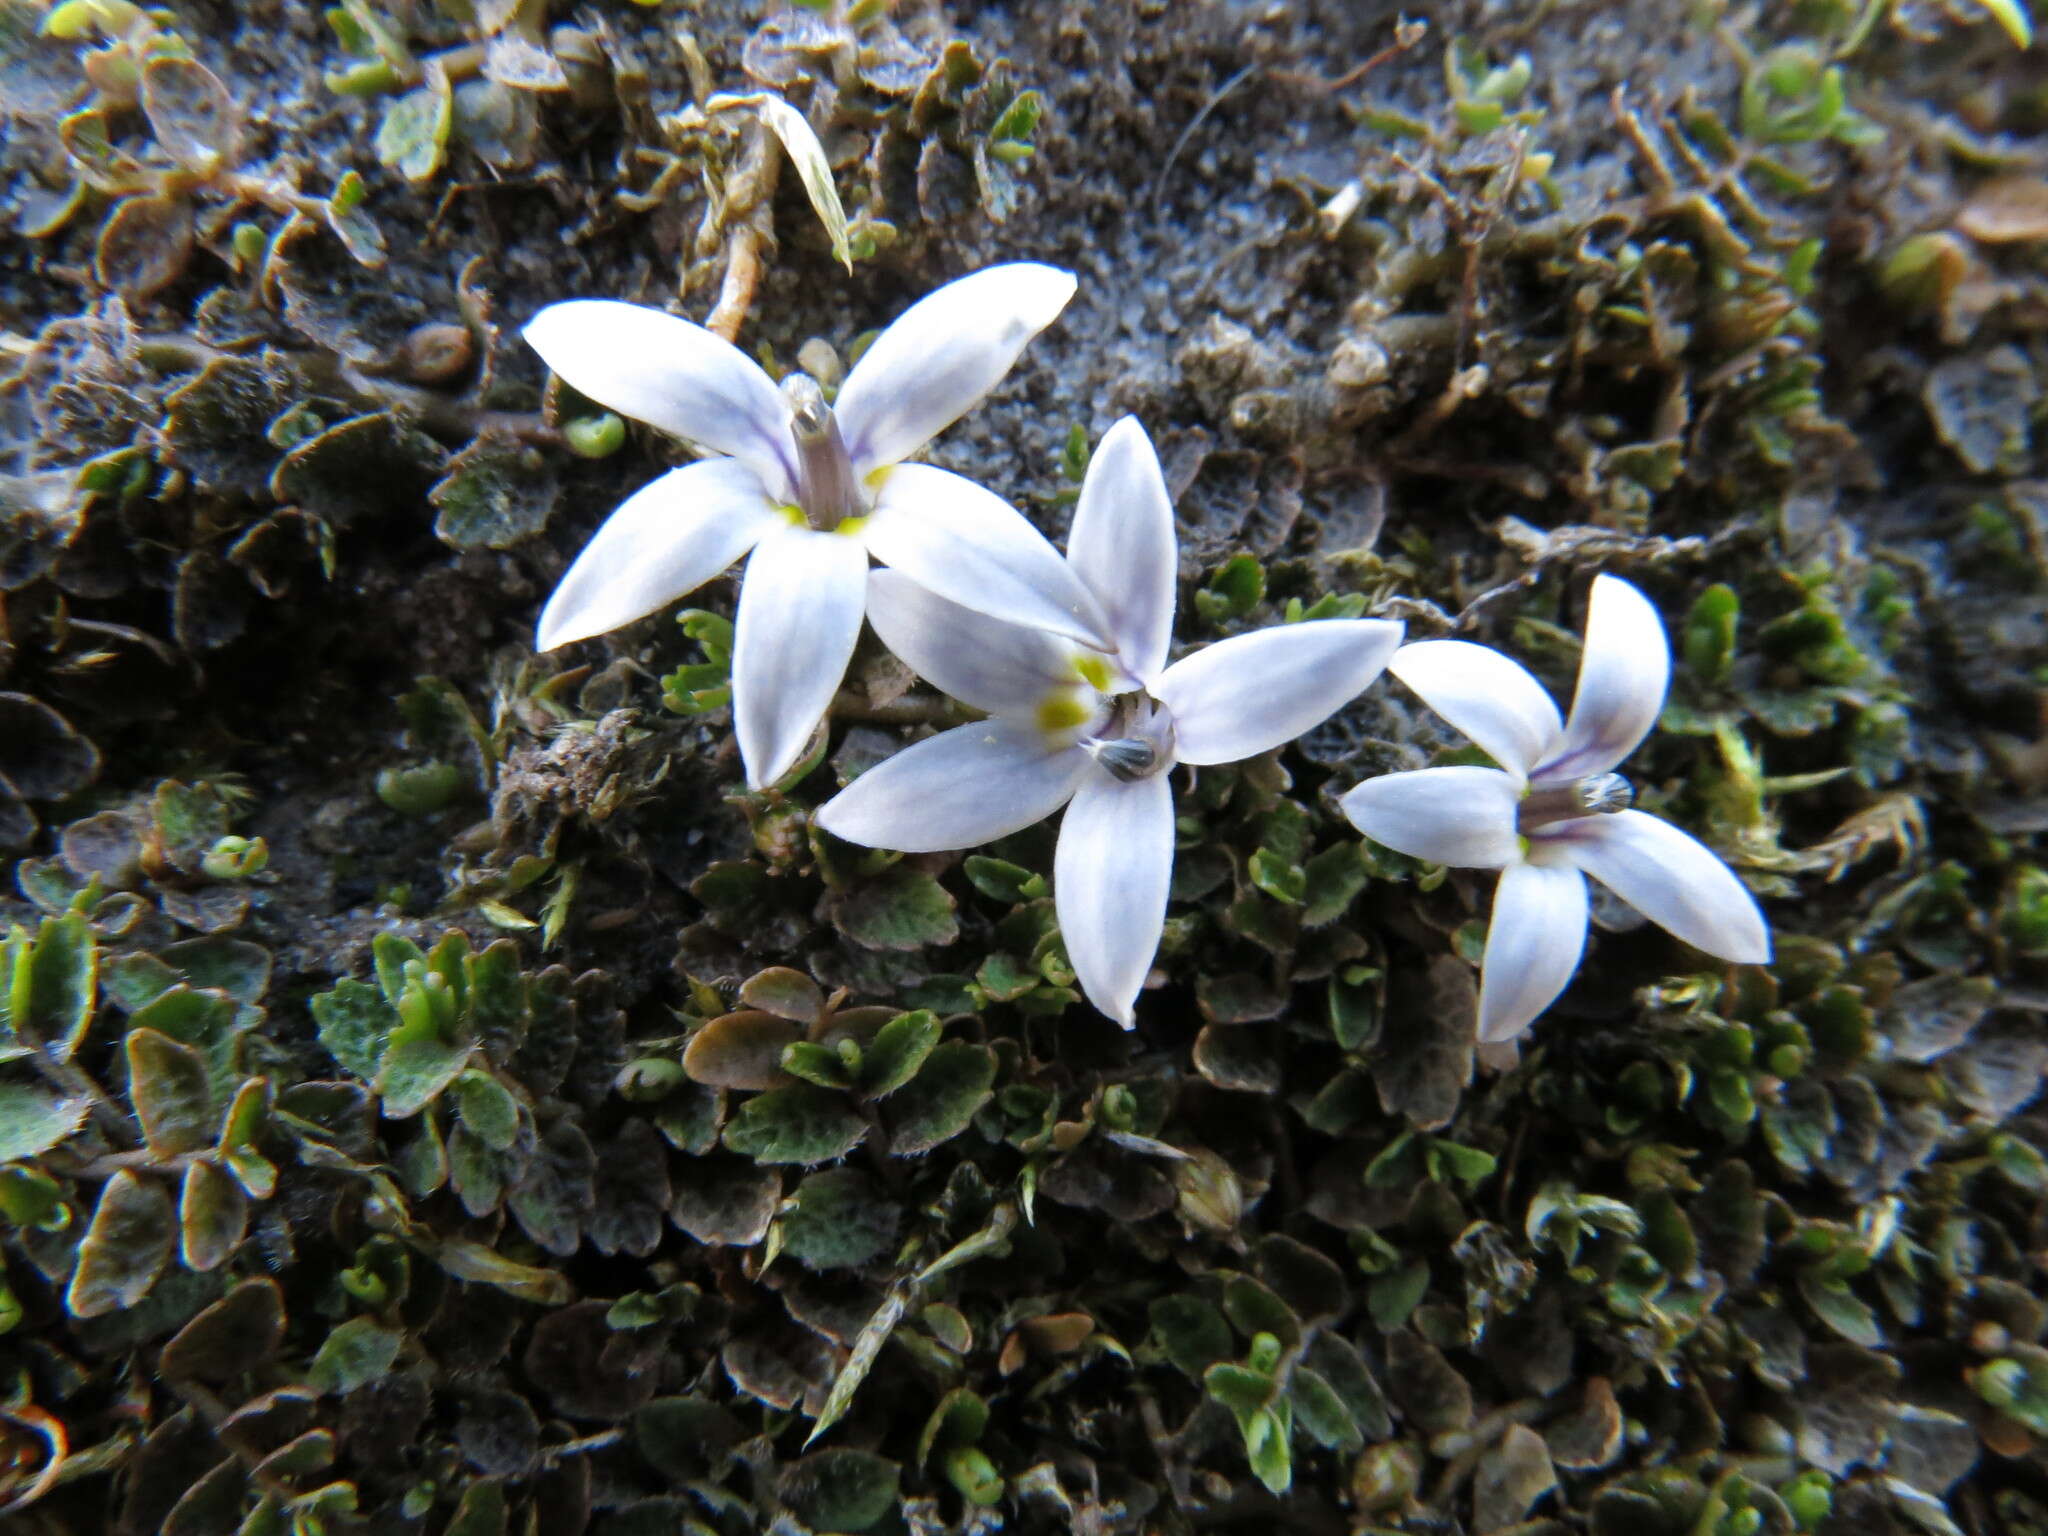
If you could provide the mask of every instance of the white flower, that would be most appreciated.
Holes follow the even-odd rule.
[[[610,516],[562,579],[541,616],[536,645],[544,651],[620,627],[690,592],[751,551],[737,611],[733,682],[736,733],[750,786],[771,785],[795,766],[839,685],[862,623],[870,555],[974,610],[1098,643],[1108,638],[1103,611],[1046,539],[1015,508],[972,482],[932,466],[901,463],[993,389],[1028,342],[1056,317],[1076,288],[1072,275],[1041,264],[990,267],[941,288],[911,307],[870,345],[829,407],[813,380],[794,374],[781,389],[739,349],[700,326],[657,310],[606,300],[576,300],[544,308],[522,333],[551,369],[586,397],[720,454],[670,472],[636,492]]]
[[[1568,722],[1528,671],[1496,650],[1458,641],[1423,641],[1399,649],[1388,669],[1504,768],[1451,767],[1392,774],[1368,780],[1342,797],[1344,810],[1363,833],[1394,850],[1434,863],[1501,870],[1484,957],[1479,1027],[1482,1040],[1505,1040],[1523,1030],[1561,994],[1581,960],[1588,926],[1588,874],[1639,912],[1694,947],[1731,961],[1760,964],[1771,958],[1769,931],[1753,897],[1720,858],[1698,841],[1659,818],[1629,808],[1633,790],[1613,769],[1647,736],[1661,710],[1669,678],[1668,642],[1654,606],[1630,583],[1602,574],[1593,583],[1577,687]]]
[[[1088,467],[1069,543],[1069,561],[1108,613],[1114,644],[1108,655],[1058,636],[978,616],[888,570],[870,575],[869,619],[887,645],[919,674],[990,717],[913,745],[866,772],[816,813],[817,824],[848,842],[913,852],[968,848],[1011,834],[1067,805],[1054,859],[1055,902],[1068,955],[1089,1000],[1128,1029],[1163,929],[1175,839],[1170,767],[1228,763],[1277,747],[1318,723],[1376,679],[1400,642],[1401,624],[1374,620],[1308,621],[1226,639],[1166,666],[1176,594],[1177,553],[1170,501],[1153,447],[1135,418],[1123,418],[1106,435]]]

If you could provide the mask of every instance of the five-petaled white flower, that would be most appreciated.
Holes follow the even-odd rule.
[[[1044,537],[1011,505],[971,481],[929,465],[901,463],[981,399],[1071,298],[1076,280],[1051,266],[1019,263],[988,268],[940,288],[910,308],[870,345],[829,406],[815,382],[798,373],[778,387],[749,357],[709,330],[658,310],[606,300],[574,300],[543,309],[522,333],[552,370],[589,399],[721,454],[674,470],[641,489],[613,512],[563,578],[541,616],[536,644],[543,650],[612,630],[688,593],[751,551],[737,609],[733,669],[735,727],[749,784],[759,789],[782,778],[798,761],[837,689],[861,628],[870,555],[970,609],[1084,640],[1108,643],[1103,609]]]
[[[1364,782],[1343,797],[1343,808],[1360,831],[1391,849],[1441,865],[1501,869],[1484,956],[1478,1031],[1485,1041],[1512,1038],[1542,1013],[1568,985],[1584,950],[1589,916],[1585,876],[1590,875],[1639,912],[1694,947],[1735,962],[1766,963],[1772,954],[1768,929],[1753,897],[1715,853],[1668,822],[1629,807],[1634,792],[1614,769],[1649,733],[1662,707],[1669,679],[1669,646],[1656,610],[1634,585],[1604,574],[1593,582],[1576,693],[1567,723],[1536,679],[1509,657],[1483,646],[1459,641],[1425,641],[1401,647],[1388,669],[1503,767],[1445,767],[1385,775]]]
[[[910,852],[967,849],[1017,831],[1067,805],[1053,865],[1055,901],[1068,956],[1090,1001],[1127,1028],[1163,931],[1176,836],[1169,768],[1233,762],[1282,745],[1316,724],[1372,683],[1400,643],[1402,625],[1380,620],[1311,620],[1228,638],[1167,666],[1176,596],[1177,551],[1171,505],[1154,449],[1137,420],[1124,417],[1106,435],[1088,467],[1069,541],[1069,562],[1108,614],[1114,643],[1107,655],[1057,636],[976,615],[891,570],[870,574],[869,620],[894,654],[944,691],[990,714],[989,718],[918,742],[866,772],[815,814],[818,825],[849,842]]]

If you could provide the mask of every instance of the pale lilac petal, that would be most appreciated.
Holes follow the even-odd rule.
[[[1039,731],[1025,722],[993,719],[947,731],[911,746],[866,771],[815,813],[816,824],[847,842],[911,853],[973,848],[994,841],[1049,816],[1070,798],[1084,775],[1094,771],[1090,757],[1078,747],[1050,751]]]
[[[1125,416],[1111,427],[1090,459],[1068,540],[1068,561],[1102,604],[1124,669],[1137,681],[1149,685],[1166,665],[1177,593],[1177,546],[1172,506],[1153,444],[1135,417]]]
[[[551,594],[539,621],[536,648],[543,651],[609,631],[642,617],[683,596],[726,569],[771,530],[786,524],[754,472],[735,458],[705,460],[670,472],[641,488],[616,509],[587,544]]]
[[[1495,769],[1461,766],[1386,774],[1367,780],[1343,796],[1340,804],[1358,830],[1386,847],[1415,858],[1457,867],[1498,868],[1519,861],[1521,853],[1516,817],[1522,788],[1512,776]]]
[[[1151,691],[1174,717],[1176,760],[1197,765],[1233,762],[1277,747],[1315,726],[1369,686],[1385,668],[1401,642],[1402,624],[1383,620],[1314,620],[1272,627],[1220,641],[1181,659],[1160,674]]]
[[[1521,665],[1496,649],[1467,642],[1434,640],[1403,646],[1389,664],[1389,670],[1417,694],[1439,715],[1510,771],[1524,775],[1553,748],[1563,728],[1555,705],[1536,679]]]
[[[878,569],[869,574],[867,619],[887,647],[913,671],[949,695],[984,711],[1029,714],[1055,689],[1074,686],[1079,680],[1074,661],[1083,648],[1042,630],[1013,625],[952,603],[894,570]]]
[[[1641,914],[1694,947],[1729,961],[1762,964],[1771,958],[1770,932],[1756,901],[1734,873],[1711,849],[1671,824],[1648,813],[1632,810],[1564,822],[1540,835],[1540,843],[1595,878]]]
[[[1044,629],[1105,649],[1109,648],[1108,622],[1097,601],[1046,538],[1006,501],[963,477],[924,464],[900,464],[883,474],[875,507],[862,525],[861,536],[876,559],[959,605],[1020,625]]]
[[[1637,588],[1622,579],[1602,573],[1593,582],[1575,697],[1560,745],[1530,776],[1537,779],[1580,777],[1609,771],[1631,754],[1654,725],[1661,710],[1669,682],[1670,654],[1664,626],[1655,608]]]
[[[1551,1005],[1569,983],[1583,954],[1588,922],[1588,895],[1583,875],[1568,865],[1521,863],[1508,866],[1498,882],[1484,955],[1478,1030],[1482,1041],[1503,1041],[1518,1034]]]
[[[834,405],[855,468],[863,475],[908,457],[971,408],[1005,376],[1025,346],[1056,317],[1075,291],[1076,279],[1070,273],[1035,263],[1014,263],[984,269],[943,286],[912,306],[872,342],[847,378]]]
[[[581,394],[605,407],[750,465],[778,501],[790,502],[794,483],[789,401],[762,369],[735,346],[705,328],[660,310],[611,300],[575,300],[548,306],[532,319],[521,333],[550,369]]]
[[[1127,783],[1093,770],[1082,781],[1064,816],[1055,853],[1054,892],[1062,940],[1083,990],[1094,1005],[1127,1029],[1134,1027],[1134,1003],[1154,960],[1163,928],[1173,861],[1174,817],[1169,775],[1162,773]]]
[[[866,600],[867,554],[858,540],[839,534],[786,525],[763,538],[747,564],[736,617],[733,665],[734,713],[740,751],[750,787],[764,789],[781,779],[800,759],[839,686],[859,634]]]

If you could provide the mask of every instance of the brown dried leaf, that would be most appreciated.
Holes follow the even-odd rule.
[[[1954,227],[1975,240],[1995,244],[2048,240],[2048,180],[2033,175],[2013,174],[1994,178],[1978,186],[1958,212]]]
[[[214,73],[192,58],[166,56],[152,59],[142,74],[141,105],[160,146],[184,167],[206,177],[233,163],[239,145],[240,121],[227,88]]]
[[[282,1295],[276,1283],[268,1278],[248,1279],[192,1318],[164,1347],[159,1362],[161,1373],[169,1379],[224,1383],[257,1367],[272,1355],[283,1339],[286,1316]]]
[[[97,281],[132,301],[145,301],[182,277],[195,246],[191,207],[180,197],[155,195],[130,197],[118,203],[102,228],[94,257]]]
[[[725,1015],[710,1021],[692,1037],[682,1057],[685,1072],[696,1082],[714,1087],[762,1092],[793,1081],[779,1066],[783,1050],[803,1037],[796,1023],[770,1013],[750,1010]]]
[[[167,1264],[178,1229],[171,1199],[161,1183],[124,1168],[116,1172],[104,1187],[90,1227],[80,1247],[77,1265],[65,1299],[72,1315],[79,1319],[97,1317],[133,1306],[149,1293]]]

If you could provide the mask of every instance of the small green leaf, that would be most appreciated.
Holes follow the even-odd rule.
[[[1242,1419],[1262,1412],[1273,1400],[1278,1386],[1271,1376],[1238,1363],[1226,1361],[1210,1366],[1203,1374],[1203,1381],[1209,1395]]]
[[[72,1135],[83,1124],[90,1107],[84,1098],[60,1098],[39,1087],[16,1083],[0,1083],[0,1162],[13,1162],[36,1158]]]
[[[1265,572],[1257,558],[1249,554],[1239,554],[1228,560],[1194,596],[1198,613],[1213,624],[1244,617],[1263,599],[1265,591]]]
[[[900,1156],[920,1155],[965,1130],[990,1095],[996,1070],[995,1054],[986,1047],[973,1042],[955,1040],[942,1043],[933,1050],[916,1077],[892,1098],[889,1109],[891,1151]]]
[[[898,863],[871,879],[836,895],[830,904],[834,923],[851,939],[869,949],[908,951],[948,944],[958,937],[954,898],[930,875]]]
[[[409,181],[422,182],[430,179],[441,166],[452,122],[453,96],[445,78],[435,72],[426,84],[393,101],[386,109],[375,138],[375,150],[380,163],[397,171]]]
[[[43,919],[31,940],[14,946],[14,962],[7,1010],[10,1026],[59,1062],[68,1061],[84,1037],[93,1017],[98,956],[90,923],[84,915],[75,911]]]
[[[446,1035],[438,1011],[432,1004],[417,1007],[411,1019],[404,1019],[407,1009],[401,1004],[401,1024],[391,1032],[377,1070],[375,1084],[384,1116],[395,1119],[407,1118],[419,1112],[449,1086],[465,1067],[473,1050],[470,1043]],[[435,990],[422,986],[418,993],[431,995]]]
[[[2021,1188],[2036,1194],[2048,1191],[2048,1161],[2038,1149],[2019,1137],[2001,1132],[1993,1136],[1987,1148],[1993,1162],[2006,1177]]]
[[[988,137],[995,141],[1010,140],[1024,142],[1031,140],[1043,112],[1043,100],[1038,90],[1028,89],[1019,93],[1002,112],[988,130]]]
[[[409,963],[424,962],[425,954],[415,943],[389,930],[378,934],[372,941],[372,954],[379,989],[386,1000],[395,1007],[406,987],[405,970]]]
[[[862,1087],[867,1097],[880,1099],[913,1080],[939,1042],[943,1027],[938,1017],[927,1010],[904,1013],[884,1025],[867,1048],[862,1067]]]
[[[1819,1318],[1834,1332],[1854,1343],[1873,1349],[1884,1346],[1885,1337],[1874,1310],[1851,1290],[1845,1281],[1822,1279],[1809,1270],[1799,1276],[1800,1293]]]
[[[806,1082],[830,1089],[845,1089],[853,1086],[854,1076],[847,1063],[838,1052],[824,1044],[808,1041],[796,1041],[783,1048],[779,1062],[781,1070]]]
[[[857,1268],[879,1258],[893,1243],[901,1218],[901,1208],[884,1194],[869,1176],[854,1169],[836,1168],[809,1175],[801,1182],[781,1223],[785,1251],[812,1270]]]
[[[804,1082],[760,1094],[744,1103],[725,1128],[724,1143],[729,1150],[760,1163],[816,1164],[844,1155],[867,1136],[868,1122],[837,1093]]]
[[[93,1318],[135,1306],[149,1293],[169,1260],[178,1229],[171,1200],[161,1181],[124,1169],[118,1170],[103,1188],[89,1228],[79,1248],[77,1262],[66,1296],[66,1305],[74,1318]]]
[[[517,1138],[519,1123],[519,1105],[511,1092],[489,1073],[473,1068],[462,1071],[454,1080],[453,1087],[458,1115],[462,1124],[484,1144],[496,1151],[509,1150]]]
[[[1210,1366],[1228,1358],[1233,1348],[1233,1336],[1221,1312],[1210,1303],[1192,1295],[1170,1294],[1154,1298],[1147,1310],[1152,1331],[1172,1364],[1197,1381]]]
[[[329,199],[332,209],[340,215],[352,214],[364,203],[368,195],[367,183],[358,171],[349,169],[338,179]]]
[[[963,862],[963,872],[979,892],[993,899],[1012,903],[1040,898],[1048,893],[1044,877],[1019,865],[984,855],[969,855]]]
[[[848,1449],[828,1449],[807,1456],[783,1468],[776,1486],[777,1495],[809,1526],[820,1531],[857,1532],[867,1530],[896,1509],[900,1466],[870,1452]]]
[[[1248,862],[1248,871],[1253,884],[1264,893],[1288,905],[1300,905],[1307,894],[1307,876],[1305,870],[1263,847],[1254,852]]]
[[[1496,1168],[1498,1159],[1493,1155],[1482,1150],[1446,1141],[1434,1140],[1429,1143],[1429,1159],[1458,1182],[1475,1185],[1490,1176]]]
[[[1342,1400],[1327,1381],[1312,1369],[1303,1366],[1296,1369],[1289,1382],[1289,1400],[1297,1423],[1322,1447],[1355,1452],[1363,1448],[1364,1437]]]
[[[1363,843],[1348,837],[1309,859],[1303,867],[1301,923],[1308,928],[1321,927],[1337,920],[1367,883],[1368,877],[1362,855]]]
[[[125,1042],[131,1099],[152,1153],[168,1155],[194,1151],[211,1144],[215,1127],[207,1063],[201,1053],[152,1029],[138,1028],[129,1033]]]
[[[404,1334],[385,1327],[369,1317],[354,1317],[340,1324],[329,1334],[307,1369],[307,1384],[322,1392],[346,1393],[385,1375],[396,1361]]]
[[[347,1072],[365,1081],[374,1080],[390,1034],[399,1026],[397,1014],[376,989],[361,981],[343,978],[331,991],[313,996],[309,1003],[322,1044]]]
[[[1430,1278],[1430,1270],[1426,1259],[1416,1258],[1397,1270],[1375,1277],[1368,1288],[1368,1310],[1377,1326],[1384,1332],[1390,1333],[1402,1326],[1426,1293]]]
[[[198,1273],[209,1272],[224,1263],[243,1239],[247,1229],[248,1197],[243,1185],[213,1161],[198,1158],[187,1167],[181,1191],[178,1214],[181,1258],[188,1269]]]
[[[1706,589],[1694,603],[1684,626],[1681,647],[1687,666],[1704,682],[1717,685],[1726,681],[1733,667],[1740,602],[1734,590],[1725,584],[1717,583]]]

